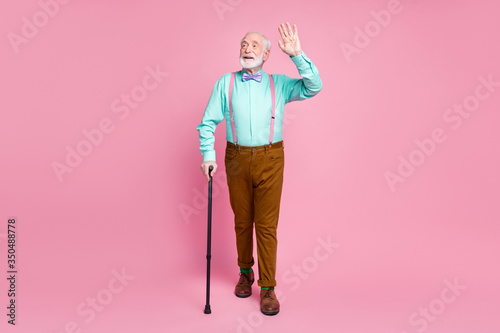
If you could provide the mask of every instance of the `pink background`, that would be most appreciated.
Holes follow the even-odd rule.
[[[497,0],[403,0],[388,24],[377,24],[372,13],[387,10],[389,1],[308,1],[220,0],[227,10],[219,16],[212,1],[72,1],[52,8],[53,18],[43,13],[38,0],[5,2],[0,11],[1,58],[0,179],[1,332],[337,332],[342,333],[499,332],[500,273],[498,267],[499,242],[500,88],[479,88],[484,97],[457,129],[444,119],[454,104],[473,103],[480,76],[500,82],[499,5]],[[323,91],[311,100],[289,104],[284,132],[286,163],[279,231],[277,291],[281,301],[281,314],[268,318],[259,313],[257,286],[251,299],[238,299],[232,294],[237,275],[235,240],[224,170],[225,125],[221,123],[215,135],[219,169],[214,178],[211,316],[205,315],[206,182],[199,169],[201,161],[197,129],[215,81],[226,72],[239,69],[238,43],[247,30],[262,31],[274,44],[264,71],[298,77],[296,67],[278,47],[278,24],[284,20],[297,24],[304,52],[315,62],[323,81]],[[6,227],[9,216],[17,219],[18,270],[17,327],[7,326]],[[83,130],[93,130],[108,118],[113,129],[59,182],[51,163],[65,163],[66,147],[85,147]],[[133,91],[141,101],[127,114],[113,112],[112,102]],[[390,189],[385,173],[398,173],[398,165],[411,157],[418,165]],[[429,139],[437,128],[446,139],[424,155],[414,141]],[[21,36],[26,20],[41,25],[16,49],[9,40],[13,33]],[[141,88],[148,67],[165,72],[154,89],[147,91]],[[341,49],[344,42],[354,46],[357,32],[368,27],[370,43],[357,36],[358,52],[346,58]],[[124,270],[129,277],[121,286],[112,273]],[[95,297],[100,306],[91,317],[87,301]],[[328,252],[319,245],[328,239],[337,245]],[[446,283],[458,283],[462,289],[453,293]]]

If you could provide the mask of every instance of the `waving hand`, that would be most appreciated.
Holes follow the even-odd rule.
[[[302,53],[301,47],[298,35],[298,30],[295,24],[293,25],[294,31],[287,21],[286,26],[282,22],[278,28],[280,33],[282,40],[278,40],[279,46],[283,52],[292,57],[299,55]]]

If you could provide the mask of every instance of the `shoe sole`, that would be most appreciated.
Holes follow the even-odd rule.
[[[275,315],[279,313],[279,311],[274,312],[272,311],[263,311],[261,310],[262,313],[269,316]]]

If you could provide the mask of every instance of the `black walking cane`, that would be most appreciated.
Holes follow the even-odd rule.
[[[212,175],[211,173],[213,169],[213,165],[209,165],[209,175],[210,179],[208,185],[208,219],[207,242],[207,271],[206,294],[206,303],[204,311],[205,314],[211,314],[210,301],[210,271],[211,249],[211,226],[212,204]]]

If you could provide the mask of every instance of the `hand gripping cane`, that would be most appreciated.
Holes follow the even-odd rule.
[[[207,241],[207,269],[206,292],[206,303],[204,311],[205,314],[211,314],[210,301],[210,271],[211,249],[211,226],[212,204],[212,175],[211,173],[213,169],[213,165],[209,165],[209,175],[210,179],[208,185],[208,218]]]

